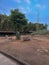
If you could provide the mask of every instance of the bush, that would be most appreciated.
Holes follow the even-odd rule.
[[[41,30],[39,31],[33,32],[32,35],[45,35],[49,34],[49,31],[47,30]]]

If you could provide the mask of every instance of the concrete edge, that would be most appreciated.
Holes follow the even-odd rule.
[[[12,59],[17,62],[21,65],[30,65],[30,64],[18,58],[15,58],[14,56],[7,53],[3,51],[0,51],[0,53]]]

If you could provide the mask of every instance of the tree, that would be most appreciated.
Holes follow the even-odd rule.
[[[45,30],[47,30],[48,25],[46,23],[45,26]]]
[[[0,14],[0,31],[25,31],[23,32],[27,31],[25,32],[29,31],[33,31],[42,30],[47,30],[47,24],[43,25],[45,24],[35,23],[29,22],[28,24],[28,20],[26,18],[25,14],[22,13],[17,9],[14,10],[11,10],[11,14],[8,16],[4,14]]]
[[[12,23],[13,23],[15,27],[15,31],[19,30],[20,32],[20,28],[22,31],[21,27],[22,28],[21,26],[27,25],[27,20],[25,16],[25,15],[18,11],[20,10],[16,9],[15,10],[11,10],[10,19]]]

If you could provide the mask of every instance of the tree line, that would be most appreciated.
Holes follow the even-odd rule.
[[[13,9],[15,10],[11,10],[11,12],[9,16],[8,16],[4,14],[0,14],[0,31],[32,31],[43,30],[47,30],[47,24],[43,24],[37,23],[28,22],[27,18],[26,18],[25,14],[21,13],[18,9]]]

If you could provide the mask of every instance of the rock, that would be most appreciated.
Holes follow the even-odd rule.
[[[27,37],[23,37],[23,41],[30,41],[30,39],[27,35]]]

